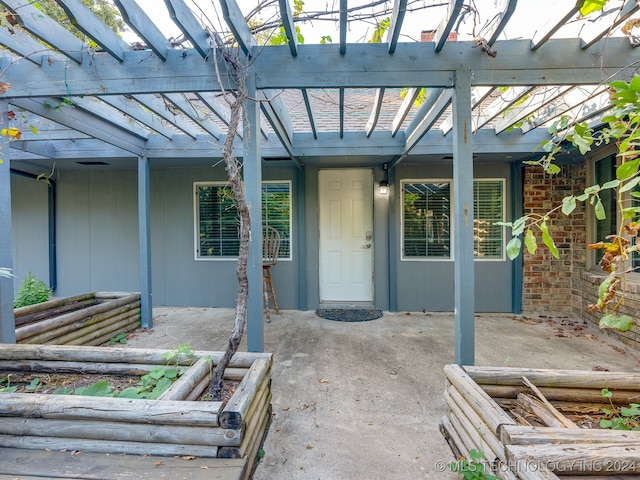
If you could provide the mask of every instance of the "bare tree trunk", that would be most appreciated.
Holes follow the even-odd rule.
[[[238,281],[238,289],[236,302],[234,327],[226,349],[214,372],[209,391],[214,401],[221,401],[223,375],[232,357],[237,351],[242,338],[246,322],[248,290],[248,279],[247,272],[251,219],[250,210],[245,198],[241,173],[240,165],[233,152],[233,144],[238,128],[240,119],[243,112],[243,105],[247,97],[247,92],[243,66],[237,58],[233,58],[228,51],[223,51],[222,55],[226,62],[237,78],[237,95],[231,105],[231,117],[226,138],[223,145],[223,158],[240,220],[240,239],[239,252],[236,270]]]

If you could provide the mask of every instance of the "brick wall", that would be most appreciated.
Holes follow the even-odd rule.
[[[640,283],[627,280],[626,284],[624,285],[625,297],[618,309],[619,313],[629,315],[637,320],[629,332],[611,332],[625,343],[640,349],[640,323],[638,320],[640,309]],[[601,312],[590,313],[587,309],[589,304],[595,304],[598,300],[598,289],[601,282],[605,275],[587,271],[583,271],[581,277],[583,289],[582,308],[582,317],[597,327],[602,314]]]
[[[523,257],[523,313],[538,314],[550,313],[579,316],[582,308],[582,291],[580,274],[586,265],[586,207],[580,203],[572,215],[566,216],[559,212],[552,214],[547,222],[550,233],[559,251],[559,259],[555,259],[543,245],[538,231],[536,233],[539,240],[537,252],[533,255],[525,253]],[[586,172],[584,164],[573,166],[563,166],[560,174],[552,176],[546,174],[537,166],[525,167],[524,190],[524,213],[543,215],[561,203],[564,196],[583,192],[586,185]]]

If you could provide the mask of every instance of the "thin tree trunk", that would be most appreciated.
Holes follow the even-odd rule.
[[[247,269],[251,221],[250,210],[245,198],[241,173],[239,163],[233,152],[233,144],[238,128],[247,94],[243,67],[237,58],[233,58],[227,51],[222,51],[222,55],[230,69],[234,72],[237,80],[237,95],[231,105],[231,116],[227,133],[222,150],[225,167],[227,173],[240,220],[240,241],[239,252],[236,270],[238,281],[238,289],[236,302],[234,327],[225,351],[213,374],[209,390],[213,400],[218,402],[221,398],[223,375],[232,357],[236,353],[242,338],[246,322],[248,290],[248,282]]]

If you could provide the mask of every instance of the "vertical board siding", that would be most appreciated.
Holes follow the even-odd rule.
[[[49,272],[48,230],[49,226],[48,211],[48,187],[45,182],[11,174],[12,233],[13,253],[14,293],[18,293],[19,288],[28,272],[35,274],[39,279],[48,284]]]

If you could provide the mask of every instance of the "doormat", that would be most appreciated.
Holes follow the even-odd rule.
[[[373,309],[324,309],[320,308],[316,310],[316,315],[329,320],[347,322],[360,322],[373,320],[382,317],[383,314],[381,310]]]

